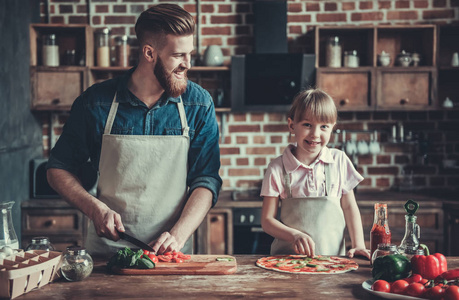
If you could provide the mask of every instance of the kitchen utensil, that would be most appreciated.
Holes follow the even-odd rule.
[[[149,269],[135,269],[131,268],[122,269],[115,267],[111,270],[115,273],[123,275],[173,275],[171,274],[179,275],[226,275],[235,273],[237,269],[236,257],[225,255],[191,255],[191,259],[180,263],[162,262],[156,263],[155,268]]]
[[[358,154],[363,155],[367,155],[369,152],[369,147],[366,141],[362,140],[358,142],[357,146],[357,150]]]
[[[350,140],[346,142],[346,146],[345,151],[349,156],[351,156],[357,153],[357,146],[354,140]]]
[[[380,152],[380,145],[378,141],[377,140],[377,132],[374,132],[374,136],[373,134],[371,141],[369,145],[369,152],[374,155],[381,153]]]
[[[141,248],[141,249],[150,251],[154,251],[152,247],[147,244],[128,234],[127,233],[118,231],[118,234],[120,238],[129,242],[136,246]]]
[[[16,203],[12,201],[10,202],[6,202],[0,203],[0,213],[1,211],[0,220],[0,248],[3,248],[3,246],[8,246],[14,249],[18,249],[19,247],[18,239],[13,225],[12,214],[12,207]]]

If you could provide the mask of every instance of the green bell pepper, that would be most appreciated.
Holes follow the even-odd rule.
[[[407,257],[399,254],[394,254],[390,255],[382,256],[376,258],[373,263],[372,276],[375,281],[381,279],[391,282],[400,279],[408,277],[411,270],[411,264]]]

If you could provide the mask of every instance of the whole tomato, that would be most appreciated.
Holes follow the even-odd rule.
[[[405,280],[408,282],[411,283],[421,282],[423,279],[421,275],[417,274],[414,274]]]
[[[437,285],[438,286],[435,286],[426,290],[425,295],[425,296],[427,299],[438,300],[442,299],[443,296],[445,291],[442,287]]]
[[[451,285],[453,286],[449,286],[444,293],[444,300],[459,300],[459,286]]]
[[[387,281],[383,280],[376,280],[371,287],[372,290],[381,292],[385,292],[389,293],[390,291],[390,285]]]
[[[405,292],[405,291],[409,285],[410,284],[406,281],[401,279],[392,283],[390,291],[391,293],[400,294],[404,294]]]
[[[410,284],[409,285],[406,289],[404,294],[415,297],[420,297],[424,294],[426,289],[424,285],[420,283],[416,282],[414,282]]]

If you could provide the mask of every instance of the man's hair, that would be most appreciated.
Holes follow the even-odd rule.
[[[179,6],[175,4],[159,4],[149,8],[140,15],[136,22],[135,29],[139,45],[150,44],[156,48],[161,48],[164,44],[166,35],[170,34],[178,36],[194,34],[195,28],[195,22],[193,17],[189,13]]]

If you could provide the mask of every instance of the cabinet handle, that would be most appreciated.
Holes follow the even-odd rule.
[[[211,219],[211,223],[220,222],[222,218],[222,216],[213,216]]]
[[[51,103],[52,105],[56,105],[60,103],[60,99],[58,98],[56,98],[52,100]]]
[[[47,227],[50,227],[56,224],[56,220],[54,219],[46,221],[44,225]]]
[[[340,105],[343,106],[349,103],[350,102],[349,99],[345,98],[347,99],[343,99],[340,101]]]
[[[401,105],[405,105],[405,104],[409,103],[410,100],[407,98],[403,99],[401,99],[400,102]]]

